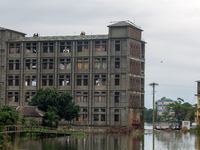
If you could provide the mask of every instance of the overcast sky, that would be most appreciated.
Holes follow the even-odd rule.
[[[147,43],[146,46],[146,69],[145,106],[148,108],[152,108],[152,88],[148,85],[153,82],[160,84],[156,88],[156,100],[165,97],[175,100],[179,97],[192,104],[196,103],[196,98],[195,94],[197,93],[196,84],[195,80],[200,80],[200,72],[199,68],[200,60],[199,40],[200,32],[200,0],[137,0],[133,1],[129,0],[59,0],[36,0],[32,1],[24,0],[1,0],[0,19],[0,26],[3,27],[23,32],[27,34],[27,36],[31,36],[35,33],[39,33],[41,36],[72,35],[76,34],[79,35],[81,31],[85,31],[87,35],[94,34],[107,34],[108,30],[107,25],[114,21],[119,21],[130,20],[139,26],[144,30],[142,37]]]

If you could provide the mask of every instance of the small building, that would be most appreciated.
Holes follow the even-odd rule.
[[[172,100],[168,98],[162,97],[164,98],[162,98],[159,100],[157,100],[157,114],[158,116],[162,116],[162,113],[166,111],[166,106],[174,102],[172,101],[174,100]],[[170,112],[170,114],[173,114],[175,112]]]
[[[42,117],[44,116],[44,112],[38,109],[38,106],[19,106],[15,109],[18,111],[20,115],[26,115],[26,117],[32,117],[36,119],[36,122],[37,120],[40,124],[42,121]]]

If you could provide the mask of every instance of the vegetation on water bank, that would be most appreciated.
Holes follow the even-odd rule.
[[[52,89],[48,88],[44,89],[43,88],[39,88],[36,92],[36,94],[32,97],[31,101],[29,101],[28,105],[31,106],[38,106],[38,108],[46,113],[43,123],[46,125],[51,126],[55,125],[56,118],[57,119],[64,119],[70,121],[75,118],[78,117],[79,117],[80,107],[79,105],[76,105],[71,94],[68,92],[64,92],[60,94],[56,88]]]
[[[6,131],[6,130],[5,126],[8,125],[13,125],[18,124],[20,125],[25,124],[26,120],[25,121],[25,116],[21,116],[20,117],[19,112],[18,112],[13,108],[11,106],[5,105],[1,108],[0,109],[0,132]],[[0,147],[5,149],[9,149],[10,141],[11,141],[11,137],[8,135],[4,135],[0,134]]]
[[[75,132],[71,133],[71,136],[79,137],[83,137],[87,136],[87,134],[83,132]]]
[[[186,102],[184,102],[184,100],[180,98],[177,98],[177,101],[175,101],[167,106],[165,111],[162,116],[158,116],[157,113],[157,101],[155,104],[154,120],[157,121],[163,121],[176,120],[180,121],[181,120],[185,120],[194,121],[195,115],[195,110],[197,109],[197,105],[191,105],[190,103]],[[153,109],[147,109],[146,107],[145,112],[145,121],[148,122],[152,122],[153,118]],[[173,116],[172,114],[171,116],[170,112],[174,112]]]

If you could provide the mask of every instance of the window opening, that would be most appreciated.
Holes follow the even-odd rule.
[[[119,95],[119,92],[115,92],[115,103],[119,103],[119,97],[120,99]]]
[[[117,40],[115,42],[115,51],[120,51],[120,42],[121,41]]]

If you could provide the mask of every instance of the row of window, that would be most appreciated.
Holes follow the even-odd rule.
[[[96,103],[105,103],[106,101],[106,92],[96,92],[92,93],[94,94],[93,96],[95,104]],[[88,101],[88,92],[76,92],[76,102],[79,103],[87,103]],[[114,101],[115,103],[119,103],[120,99],[120,93],[118,92],[114,92]]]
[[[79,103],[87,103],[88,101],[88,92],[76,92],[76,102]],[[100,103],[98,102],[102,103],[106,102],[106,92],[94,92],[94,102],[96,103]],[[17,102],[19,101],[19,92],[8,92],[8,101],[12,101]],[[25,92],[25,102],[29,102],[31,99],[36,93],[37,92]],[[120,99],[120,92],[114,92],[114,103],[119,103]],[[100,112],[105,112],[105,109],[102,109],[99,111],[99,109],[94,109],[94,112]],[[87,112],[87,109],[83,109],[83,112]]]
[[[105,113],[105,109],[94,109],[94,116],[93,114],[94,121],[106,121],[106,115],[104,114],[98,114],[98,112]],[[76,121],[87,121],[88,119],[87,109],[83,109],[84,114],[81,114],[80,117],[78,117],[77,116]],[[114,114],[114,121],[118,122],[119,120],[119,116],[118,112],[119,114],[119,109],[116,109],[113,111],[117,114]]]
[[[59,52],[62,53],[71,53],[73,44],[71,43],[73,42],[59,42]],[[95,41],[94,44],[94,48],[95,52],[106,52],[107,50],[107,41]],[[55,43],[53,42],[43,42],[42,45],[42,53],[54,53],[55,49]],[[78,41],[76,44],[77,53],[78,52],[89,52],[89,41]],[[26,54],[30,54],[37,53],[38,45],[38,43],[27,43],[25,44],[26,50]],[[11,54],[20,53],[20,43],[10,43],[9,46],[9,53]],[[120,51],[120,40],[116,40],[115,43],[115,51]]]
[[[106,121],[106,115],[104,114],[94,114],[94,121]],[[76,119],[76,121],[87,121],[88,119],[87,115],[88,116],[87,114],[81,114],[79,118],[78,116]],[[114,120],[115,122],[119,122],[119,114],[114,114]]]
[[[94,58],[94,69],[106,69],[107,67],[107,62],[106,58]],[[66,59],[60,58],[59,61],[59,69],[64,70],[72,69],[71,68],[71,59],[69,58],[64,58]],[[77,58],[77,69],[89,69],[89,59],[87,58]],[[28,70],[36,70],[37,66],[37,60],[35,59],[26,59],[25,62],[25,69]],[[42,59],[42,69],[54,69],[54,59]],[[16,60],[9,60],[8,70],[19,70],[20,68],[20,63],[19,59],[14,59]],[[115,58],[115,68],[120,68],[120,58]]]
[[[94,86],[106,86],[107,84],[107,75],[94,75]],[[89,82],[88,75],[77,75],[76,78],[76,85],[79,86],[88,86],[89,84]],[[71,85],[71,75],[59,75],[59,86],[67,86]],[[42,86],[53,86],[54,78],[54,76],[52,75],[42,75]],[[20,76],[18,75],[9,75],[8,78],[8,86],[19,86]],[[25,76],[25,86],[36,86],[36,75],[31,75],[33,76]],[[117,86],[120,85],[120,75],[115,75],[114,84],[115,85]]]

